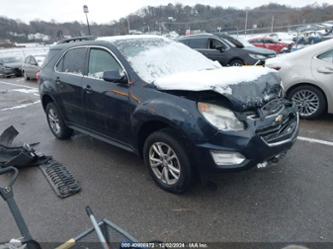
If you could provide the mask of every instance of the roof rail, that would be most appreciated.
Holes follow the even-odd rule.
[[[56,43],[58,44],[62,44],[74,42],[78,42],[85,41],[94,40],[97,38],[94,36],[78,36],[80,37],[75,37],[62,40]]]

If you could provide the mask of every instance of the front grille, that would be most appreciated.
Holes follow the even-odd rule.
[[[257,135],[259,135],[268,145],[272,146],[281,144],[288,141],[293,138],[294,135],[298,126],[298,121],[299,123],[298,117],[297,115],[292,113],[287,116],[284,116],[281,124],[278,124],[276,121],[274,125],[267,127],[266,127],[257,131]]]
[[[274,99],[264,105],[260,110],[264,117],[275,114],[281,111],[284,107],[285,106],[282,99],[280,98],[276,98],[278,99]]]

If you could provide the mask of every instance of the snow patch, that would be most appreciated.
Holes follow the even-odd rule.
[[[232,90],[229,85],[234,85],[243,82],[249,82],[254,81],[260,77],[269,73],[275,72],[275,70],[270,69],[259,66],[246,66],[244,67],[228,67],[217,69],[184,72],[173,74],[168,76],[162,77],[154,81],[154,85],[159,89],[164,90],[185,90],[196,91],[213,90],[222,94],[232,94]]]
[[[29,94],[34,94],[34,95],[39,93],[38,89],[14,89],[11,91],[17,92]]]
[[[4,108],[0,110],[2,111],[9,111],[19,109],[25,108],[30,106],[33,105],[37,104],[41,102],[40,100],[30,103],[26,104],[23,104],[16,106],[8,108]]]

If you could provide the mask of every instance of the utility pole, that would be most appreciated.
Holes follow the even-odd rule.
[[[89,13],[88,6],[87,5],[83,5],[83,10],[86,17],[87,24],[88,28],[88,32],[90,36],[91,35],[90,24],[89,25],[88,14]]]
[[[275,32],[274,31],[274,14],[272,17],[271,29],[271,33]]]
[[[248,9],[246,9],[245,25],[244,32],[245,30],[245,38],[247,33],[248,19]]]

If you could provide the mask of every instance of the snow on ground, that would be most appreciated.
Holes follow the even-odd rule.
[[[49,50],[49,46],[41,46],[39,47],[33,47],[19,48],[1,49],[0,50],[0,57],[15,57],[20,59],[21,60],[30,55],[42,55],[47,54],[48,50]]]

